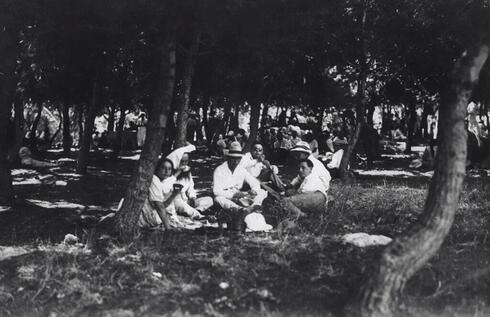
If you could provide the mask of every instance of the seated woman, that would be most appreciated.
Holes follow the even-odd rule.
[[[166,157],[171,162],[175,168],[174,175],[166,183],[163,188],[166,192],[170,191],[174,184],[178,184],[182,186],[182,190],[173,203],[176,212],[190,217],[196,219],[201,219],[205,217],[201,214],[213,205],[213,199],[209,196],[197,198],[190,166],[189,165],[190,160],[189,153],[195,150],[195,145],[188,145],[175,150]]]
[[[326,209],[327,195],[325,186],[318,174],[313,171],[314,163],[309,159],[301,159],[299,165],[299,174],[288,186],[286,193],[286,197],[272,198],[264,200],[263,211],[266,221],[276,226],[281,221],[287,218],[298,218],[308,213],[323,213]]]
[[[160,160],[157,164],[149,190],[148,198],[146,200],[144,204],[139,218],[138,225],[143,228],[151,228],[163,225],[165,229],[169,229],[172,227],[179,227],[179,221],[169,208],[176,196],[180,194],[180,189],[178,186],[174,188],[169,192],[165,193],[163,189],[163,184],[172,176],[173,168],[171,161],[165,160]]]

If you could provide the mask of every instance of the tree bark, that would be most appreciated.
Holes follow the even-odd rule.
[[[414,101],[411,101],[409,105],[409,116],[408,127],[406,145],[405,153],[409,154],[412,153],[411,148],[413,144],[414,134],[414,129],[416,121],[416,106]]]
[[[78,135],[78,148],[80,149],[83,138],[84,132],[84,107],[86,107],[82,104],[79,104],[77,108],[77,115]]]
[[[11,112],[16,83],[15,71],[16,65],[16,58],[18,55],[19,48],[17,44],[19,32],[14,28],[4,25],[0,30],[0,113],[0,204],[9,205],[13,203],[13,191],[11,173],[11,163],[14,157],[10,151],[12,147]],[[18,153],[12,153],[15,155]]]
[[[188,52],[185,52],[184,68],[183,73],[183,82],[182,93],[179,97],[177,109],[177,121],[176,128],[177,126],[175,141],[175,148],[181,147],[186,144],[187,132],[187,126],[189,115],[189,109],[190,97],[197,53],[199,48],[201,32],[195,26],[193,32],[191,45]]]
[[[69,111],[70,107],[66,102],[63,106],[62,112],[63,130],[63,152],[65,156],[69,156],[71,151],[72,141],[70,130],[70,120]]]
[[[61,108],[63,108],[63,105],[62,107],[58,107],[58,109],[59,119],[60,119],[58,128],[55,133],[54,133],[50,139],[49,144],[49,148],[52,148],[53,143],[59,133],[62,129],[63,123],[63,117]]]
[[[126,113],[126,107],[121,106],[120,109],[120,114],[117,125],[116,130],[116,137],[114,145],[113,151],[111,154],[111,159],[116,159],[120,154],[122,146],[122,143],[124,128]]]
[[[38,108],[38,112],[35,118],[30,129],[30,141],[29,139],[31,150],[36,151],[37,149],[37,128],[42,115],[42,111],[44,107],[42,100],[37,100]]]
[[[430,187],[423,214],[414,224],[391,243],[385,250],[381,256],[379,264],[370,277],[362,291],[359,309],[357,313],[362,316],[393,316],[395,305],[408,279],[424,265],[439,249],[452,225],[464,179],[466,159],[466,130],[464,122],[467,104],[473,88],[478,80],[480,71],[489,54],[490,42],[475,47],[465,52],[456,64],[451,77],[451,82],[448,92],[444,97],[440,111],[439,123],[441,127],[439,145],[434,175]]]
[[[250,133],[248,141],[245,149],[244,150],[248,151],[250,150],[253,143],[257,140],[258,134],[259,125],[260,117],[261,103],[257,100],[250,105],[251,109],[250,126]]]
[[[349,143],[342,157],[339,169],[340,178],[344,182],[350,181],[350,176],[348,172],[348,166],[360,136],[361,131],[366,119],[365,108],[367,100],[366,92],[367,70],[367,59],[366,46],[365,42],[366,40],[365,27],[367,15],[367,4],[364,2],[361,22],[362,24],[361,44],[360,69],[358,81],[358,86],[357,97],[358,101],[356,107],[356,125],[354,130],[349,137]]]
[[[88,107],[88,109],[84,127],[83,130],[83,136],[77,159],[77,165],[76,172],[79,174],[86,174],[87,170],[88,161],[89,157],[95,118],[96,117],[98,98],[99,82],[99,70],[96,69],[96,73],[93,84],[92,91],[92,99]]]
[[[117,214],[116,219],[116,227],[124,237],[131,238],[138,232],[138,228],[137,223],[144,203],[148,196],[148,191],[160,152],[162,141],[164,138],[168,112],[170,107],[173,94],[175,79],[175,42],[172,40],[167,40],[167,42],[161,45],[160,50],[161,59],[160,64],[160,73],[149,115],[149,121],[147,125],[147,134],[143,149],[136,169],[133,174],[121,208]]]
[[[114,105],[113,104],[110,108],[108,119],[108,132],[113,132],[114,130],[115,120],[116,106]]]

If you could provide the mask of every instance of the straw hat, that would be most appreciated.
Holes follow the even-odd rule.
[[[289,151],[294,152],[301,152],[305,153],[310,154],[312,153],[310,147],[308,143],[304,141],[300,141]]]
[[[272,228],[272,226],[266,223],[264,216],[260,213],[254,212],[252,212],[245,217],[244,220],[247,226],[247,231],[255,231],[253,232],[262,231],[270,231]]]
[[[239,142],[235,141],[230,144],[228,152],[226,155],[226,156],[233,157],[241,157],[243,156],[242,152],[242,148]]]

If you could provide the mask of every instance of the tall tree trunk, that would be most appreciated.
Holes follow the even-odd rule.
[[[269,102],[266,102],[262,110],[261,119],[261,127],[263,127],[267,124],[268,114],[269,106]]]
[[[339,169],[340,178],[344,182],[348,181],[350,178],[348,171],[348,166],[350,162],[361,133],[362,128],[365,123],[365,107],[367,99],[366,92],[367,70],[367,56],[365,40],[366,41],[365,29],[367,14],[367,4],[364,2],[361,22],[362,24],[361,44],[360,71],[358,81],[357,101],[356,108],[356,125],[354,130],[351,134],[348,141],[349,143],[342,157]]]
[[[409,114],[408,129],[407,133],[406,146],[405,153],[409,154],[413,151],[411,151],[411,147],[413,146],[414,133],[414,129],[417,117],[416,110],[415,100],[411,100],[409,106]]]
[[[82,142],[84,133],[84,115],[85,109],[84,111],[85,105],[83,104],[79,104],[77,108],[77,115],[78,135],[78,147],[80,150]]]
[[[221,129],[221,133],[224,137],[226,134],[228,125],[228,121],[230,120],[231,111],[232,107],[232,104],[230,100],[224,100],[226,99],[223,100],[224,106],[224,111],[222,125]]]
[[[159,75],[154,96],[149,115],[149,121],[147,125],[147,134],[143,149],[136,169],[133,174],[121,208],[116,217],[116,226],[125,237],[130,238],[138,231],[137,223],[144,203],[148,196],[148,191],[160,152],[162,141],[164,138],[168,112],[170,107],[173,94],[175,79],[175,42],[172,40],[167,40],[167,42],[161,45],[160,52],[161,58]]]
[[[10,151],[12,148],[12,129],[10,120],[11,116],[12,103],[16,85],[15,69],[16,67],[16,60],[19,51],[18,42],[18,31],[4,24],[0,30],[0,114],[0,204],[5,205],[9,205],[13,203],[13,191],[11,173],[11,163],[14,157]],[[18,154],[15,151],[14,155]]]
[[[200,42],[201,33],[196,26],[193,31],[191,45],[188,52],[185,52],[184,68],[183,73],[183,82],[182,93],[179,97],[177,112],[176,134],[175,141],[175,148],[181,147],[186,144],[187,130],[187,126],[189,115],[189,104],[192,85],[192,81],[194,74],[195,64]]]
[[[261,102],[257,100],[250,104],[251,109],[250,122],[250,133],[248,141],[244,150],[248,151],[250,150],[253,143],[257,140],[258,134],[259,124],[260,118]]]
[[[202,110],[203,108],[202,124],[204,131],[204,136],[209,147],[212,136],[210,134],[210,130],[208,124],[208,113],[210,104],[210,100],[209,95],[207,95],[207,94],[203,96],[203,101]]]
[[[99,71],[100,70],[96,69],[96,73],[93,84],[92,91],[92,99],[89,105],[88,104],[88,109],[84,127],[83,130],[83,136],[77,159],[77,165],[76,172],[79,174],[86,174],[91,144],[95,118],[96,116],[97,110],[99,83]]]
[[[114,142],[114,146],[113,151],[111,154],[111,159],[116,159],[120,154],[122,146],[122,141],[123,137],[124,127],[126,115],[126,107],[122,106],[120,108],[120,115],[117,123],[116,132],[116,138]]]
[[[62,110],[63,132],[63,152],[65,156],[69,156],[71,151],[72,141],[70,126],[71,126],[69,112],[70,106],[66,102],[63,106]]]
[[[368,105],[367,110],[367,114],[366,123],[371,127],[373,127],[374,123],[373,121],[373,117],[375,110],[375,104],[374,102],[370,102]]]
[[[360,302],[360,309],[356,312],[362,316],[393,316],[395,305],[408,279],[416,273],[439,249],[452,225],[464,179],[466,159],[466,130],[464,122],[467,104],[473,88],[477,81],[482,67],[488,57],[490,42],[483,45],[479,45],[466,52],[457,62],[452,74],[450,87],[447,94],[441,102],[439,122],[441,127],[440,137],[435,169],[423,213],[416,223],[394,240],[384,251],[376,268],[369,278],[362,292]]]
[[[110,108],[108,119],[108,132],[113,132],[114,130],[115,121],[116,105],[112,105]]]
[[[44,107],[43,101],[39,99],[37,101],[38,112],[34,120],[30,129],[30,141],[29,139],[31,150],[36,152],[37,148],[37,128],[39,123],[42,116],[42,111]]]
[[[63,122],[62,110],[63,106],[59,107],[58,106],[59,121],[60,119],[58,128],[56,131],[52,136],[49,141],[49,148],[52,148],[53,143],[60,131],[62,130]]]

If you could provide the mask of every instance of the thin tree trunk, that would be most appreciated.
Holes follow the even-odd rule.
[[[65,156],[69,156],[71,151],[72,141],[72,139],[70,131],[70,120],[69,111],[70,107],[66,102],[63,106],[62,112],[63,132],[63,152]]]
[[[84,104],[80,104],[77,108],[77,115],[78,135],[78,148],[80,149],[83,138],[84,132],[84,108],[85,108]]]
[[[268,102],[264,104],[264,108],[262,109],[261,120],[261,127],[264,127],[266,125],[268,117],[269,103],[270,102]]]
[[[52,148],[52,145],[55,139],[59,133],[62,130],[63,120],[62,112],[59,106],[58,110],[59,118],[60,119],[58,128],[51,138],[50,139],[49,144],[49,148]]]
[[[411,147],[413,146],[414,133],[414,129],[416,121],[416,106],[414,101],[410,101],[409,108],[409,114],[408,129],[407,133],[406,146],[405,153],[409,154],[413,151],[411,151]]]
[[[124,129],[124,125],[126,116],[126,107],[121,106],[120,109],[120,114],[117,125],[116,130],[116,137],[112,154],[111,155],[111,159],[116,159],[120,154],[122,147],[122,142]]]
[[[261,103],[257,100],[258,101],[254,101],[250,106],[251,107],[250,128],[250,133],[248,141],[245,149],[243,150],[250,150],[253,143],[257,140],[258,134],[259,125],[260,117]]]
[[[366,41],[365,27],[367,15],[367,6],[364,2],[362,16],[361,46],[360,70],[358,81],[358,90],[357,95],[358,101],[356,107],[356,123],[355,130],[350,134],[349,143],[342,157],[339,169],[340,178],[343,182],[347,182],[350,178],[349,173],[347,172],[349,163],[354,152],[354,150],[358,142],[362,128],[365,123],[365,107],[367,99],[366,92],[367,68],[367,57],[365,39]]]
[[[204,131],[204,136],[209,147],[212,136],[210,134],[210,130],[208,124],[208,113],[209,109],[210,101],[209,95],[205,94],[203,98],[203,103],[202,110],[203,108],[202,124]]]
[[[435,170],[430,187],[424,210],[418,221],[391,243],[382,254],[378,265],[363,288],[358,314],[362,316],[393,316],[396,302],[399,298],[408,279],[416,273],[439,249],[452,225],[464,179],[466,159],[466,130],[464,122],[467,104],[473,88],[477,81],[482,67],[488,57],[490,43],[478,46],[468,51],[458,60],[452,74],[451,83],[448,93],[443,99],[439,119],[440,126],[445,128],[441,130]]]
[[[14,28],[10,28],[7,24],[0,28],[0,112],[0,204],[5,205],[12,205],[14,196],[12,184],[11,171],[11,162],[17,153],[11,153],[12,145],[12,134],[10,118],[13,100],[16,84],[15,70],[16,66],[16,58],[19,52],[18,43],[18,31]]]
[[[76,172],[79,174],[86,174],[91,144],[95,118],[96,117],[98,98],[99,82],[99,70],[96,69],[96,73],[93,84],[92,91],[92,99],[89,105],[86,118],[85,123],[83,130],[83,136],[77,159],[77,165]]]
[[[30,146],[32,151],[36,151],[37,149],[37,128],[42,115],[42,111],[44,107],[43,101],[39,100],[37,101],[38,107],[38,112],[34,120],[30,129]]]
[[[192,81],[194,74],[195,64],[200,42],[201,33],[196,26],[193,33],[191,45],[188,52],[185,53],[183,76],[183,86],[182,93],[179,97],[177,112],[177,116],[175,144],[175,148],[181,147],[186,144],[187,132],[187,126],[189,115],[189,104],[192,85]]]
[[[114,130],[115,120],[116,106],[114,105],[113,104],[110,108],[108,119],[108,132],[113,132]]]
[[[160,76],[157,85],[149,115],[149,121],[147,125],[147,134],[143,149],[136,169],[133,174],[122,205],[121,210],[117,213],[116,222],[116,226],[123,235],[130,239],[138,230],[137,223],[144,203],[148,196],[148,191],[156,165],[165,133],[168,112],[170,107],[174,89],[175,77],[175,42],[171,40],[161,46]]]
[[[224,137],[226,135],[228,122],[230,119],[232,104],[230,100],[224,100],[224,111],[222,125],[221,129],[221,133]]]

